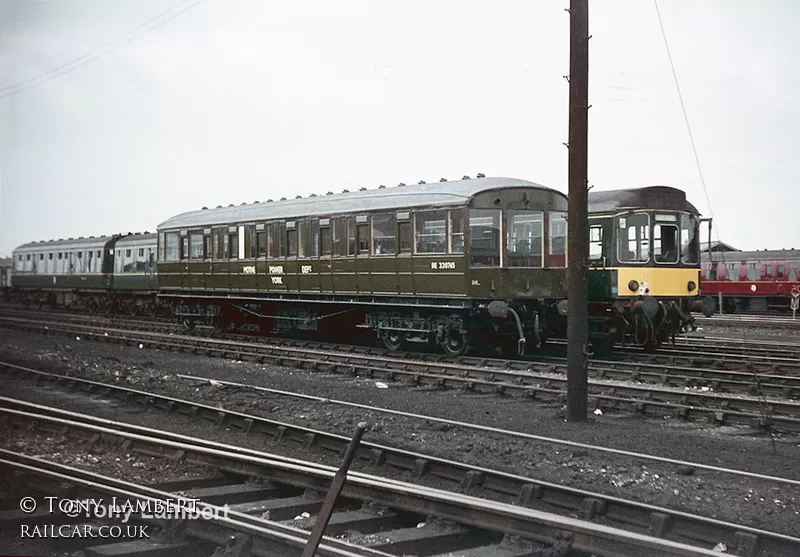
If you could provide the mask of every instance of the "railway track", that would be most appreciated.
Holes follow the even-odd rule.
[[[381,482],[373,474],[389,468],[395,468],[407,473],[416,484],[427,479],[445,480],[457,490],[475,496],[479,493],[493,495],[493,505],[513,505],[569,520],[588,521],[604,528],[610,528],[636,535],[654,536],[695,547],[712,547],[722,541],[737,555],[789,555],[800,539],[590,492],[463,464],[363,442],[356,459],[373,475],[366,476],[372,482]],[[263,457],[265,453],[87,416],[4,397],[0,402],[0,411],[9,422],[25,426],[33,422],[46,431],[78,431],[82,437],[112,436],[126,443],[126,451],[139,451],[149,455],[172,456],[176,454],[190,462],[212,465],[228,472],[253,474],[253,463],[232,464],[229,460],[241,457]],[[272,423],[266,419],[226,412],[225,426],[241,428],[253,435],[264,435],[278,442],[300,442],[308,445],[311,432],[314,447],[340,454],[349,440],[345,437]],[[179,404],[172,400],[165,409],[192,417],[220,422],[220,410],[183,401]],[[467,524],[475,528],[494,530],[491,545],[503,544],[501,535],[512,532],[493,518]],[[554,541],[553,531],[531,535],[535,527],[512,531],[544,543]],[[284,462],[307,469],[332,471],[324,466],[268,455],[271,461]],[[265,473],[259,468],[257,474],[272,481],[286,479],[285,472]],[[320,492],[323,486],[313,483],[300,483],[304,489]],[[384,504],[386,495],[376,498],[360,498],[361,502]],[[590,550],[604,555],[602,544],[592,541]],[[156,396],[149,404],[155,408],[165,401]],[[483,547],[473,555],[496,555]],[[642,552],[612,553],[616,555],[663,554]],[[401,505],[402,511],[411,512],[420,507]],[[445,519],[459,518],[448,514],[430,513]],[[422,516],[415,516],[412,524],[429,520]],[[293,516],[304,511],[293,506]],[[223,466],[216,458],[224,453]],[[313,495],[318,506],[322,495]],[[309,513],[315,514],[312,500]],[[385,480],[393,485],[403,482]],[[365,474],[350,472],[359,478]],[[331,521],[341,526],[340,519]]]
[[[268,361],[280,366],[293,365],[302,368],[383,378],[391,382],[403,378],[411,385],[426,385],[440,388],[457,387],[468,391],[520,396],[532,401],[565,403],[566,378],[555,365],[545,372],[537,371],[527,362],[462,359],[458,362],[416,361],[379,354],[341,352],[186,336],[63,324],[57,325],[2,317],[0,324],[48,334],[74,335],[85,340],[134,344],[145,347],[188,352],[264,363]],[[648,370],[590,366],[590,372],[600,378],[589,381],[590,404],[604,411],[625,411],[650,416],[670,416],[683,419],[708,421],[715,424],[742,425],[786,431],[800,431],[800,403],[785,398],[795,396],[798,379],[789,377],[753,375],[749,384],[741,374],[735,380],[719,374],[710,387],[661,387],[670,384],[685,385],[689,378],[666,368]],[[756,389],[759,397],[711,392],[712,386],[733,389]],[[626,373],[629,381],[617,382],[606,380],[607,374]],[[779,392],[784,395],[784,399],[768,398],[766,394]],[[658,383],[634,384],[629,380],[639,381],[648,378]]]
[[[731,326],[742,326],[793,330],[800,331],[800,314],[793,320],[791,313],[786,317],[774,315],[770,316],[766,315],[744,314],[730,314],[716,315],[709,317],[699,316],[695,317],[696,324],[704,326],[712,325]]]
[[[615,360],[690,366],[694,361],[706,366],[715,366],[725,369],[740,369],[744,371],[764,373],[795,373],[800,376],[800,343],[753,341],[725,338],[709,338],[693,335],[679,337],[675,346],[665,344],[655,353],[644,353],[640,348],[616,346],[614,356]],[[375,348],[370,345],[348,344],[344,345],[327,342],[283,337],[222,334],[209,326],[199,326],[190,333],[172,319],[162,318],[141,318],[124,315],[101,318],[100,323],[95,316],[61,311],[55,314],[65,322],[100,325],[106,325],[112,328],[124,327],[159,332],[232,340],[243,339],[264,344],[313,348],[328,350],[356,350],[389,353],[383,348]],[[566,359],[558,351],[566,349],[566,342],[561,340],[551,340],[544,349],[536,354],[520,359],[529,362],[544,361],[565,363]],[[415,359],[423,358],[441,361],[460,361],[481,358],[497,359],[494,355],[470,356],[455,358],[423,351],[396,351],[392,354]],[[35,319],[44,315],[51,317],[51,313],[40,311],[5,311],[6,316],[28,319],[33,315]]]
[[[562,555],[569,548],[577,555],[655,555],[674,556],[714,555],[710,548],[724,538],[737,555],[789,555],[800,548],[800,539],[678,513],[663,516],[654,514],[656,508],[641,508],[638,516],[620,513],[613,498],[584,503],[581,519],[536,509],[542,502],[541,485],[504,482],[505,498],[515,497],[515,503],[492,501],[468,494],[445,491],[350,470],[319,555],[361,556],[410,554],[443,557],[457,550],[459,555],[495,557]],[[205,465],[232,476],[228,484],[210,487],[180,486],[185,495],[130,484],[0,449],[0,465],[80,486],[82,494],[136,498],[197,499],[199,507],[212,506],[221,518],[186,527],[176,534],[218,543],[236,531],[240,545],[252,544],[253,554],[273,555],[276,542],[288,546],[278,555],[296,556],[324,500],[323,494],[336,471],[331,467],[204,440],[17,401],[3,399],[0,411],[8,424],[123,446],[127,451]],[[478,478],[472,469],[460,483],[468,489]],[[375,460],[375,451],[365,446],[361,456],[371,463]],[[604,523],[628,521],[627,530]],[[638,523],[644,511],[651,520],[644,525]],[[671,537],[687,537],[688,542],[675,541]]]

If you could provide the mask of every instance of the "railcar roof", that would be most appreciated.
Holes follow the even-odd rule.
[[[263,203],[245,204],[238,206],[190,211],[172,217],[158,225],[158,230],[218,225],[267,220],[341,214],[382,210],[396,210],[409,208],[463,204],[479,192],[510,187],[529,187],[551,192],[566,199],[564,193],[529,181],[504,177],[487,177],[393,187]]]
[[[46,241],[30,242],[22,245],[13,250],[14,255],[18,252],[23,253],[28,253],[57,250],[67,251],[75,249],[102,249],[105,245],[114,236],[100,236],[96,237],[63,239]]]
[[[783,260],[791,260],[800,261],[800,249],[786,249],[782,250],[743,251],[713,252],[710,261],[721,262],[762,261]],[[702,253],[702,261],[709,261],[708,253]]]
[[[115,245],[117,248],[121,248],[133,246],[145,246],[157,244],[157,233],[139,233],[135,234],[129,235],[120,238]]]
[[[667,186],[647,186],[647,187],[601,191],[590,191],[588,197],[588,208],[589,214],[595,214],[615,212],[631,209],[676,210],[699,214],[698,210],[686,200],[685,191]]]

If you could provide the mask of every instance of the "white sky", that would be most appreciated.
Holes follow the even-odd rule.
[[[528,179],[566,192],[568,109],[568,0],[400,0],[329,1],[205,0],[127,44],[66,74],[41,82],[28,81],[87,54],[93,54],[169,8],[179,0],[0,0],[0,254],[31,240],[150,230],[172,215],[199,207],[395,184],[483,174]],[[800,151],[799,4],[791,0],[660,0],[659,4],[721,240],[746,249],[800,247],[800,206],[793,168]],[[691,147],[652,0],[590,0],[590,93],[589,180],[598,190],[659,184],[681,188],[706,216],[710,212]],[[198,1],[186,0],[151,26]],[[39,83],[12,96],[14,85]]]

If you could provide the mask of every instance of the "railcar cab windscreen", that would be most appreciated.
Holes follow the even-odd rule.
[[[435,344],[451,354],[463,354],[475,338],[513,352],[540,343],[548,333],[548,319],[560,319],[556,304],[565,298],[567,199],[562,193],[531,182],[509,178],[466,178],[458,181],[375,189],[201,210],[175,216],[158,226],[158,269],[161,297],[172,301],[175,314],[189,327],[206,320],[219,329],[267,333],[292,330],[338,332],[357,329],[374,331],[390,349],[413,343]]]

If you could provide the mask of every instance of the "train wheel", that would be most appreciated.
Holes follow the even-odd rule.
[[[470,346],[468,335],[457,329],[449,329],[440,344],[445,353],[451,356],[460,356],[465,354],[468,350]]]
[[[397,351],[402,349],[405,345],[405,334],[401,332],[388,330],[381,333],[381,339],[385,347],[390,350]]]

